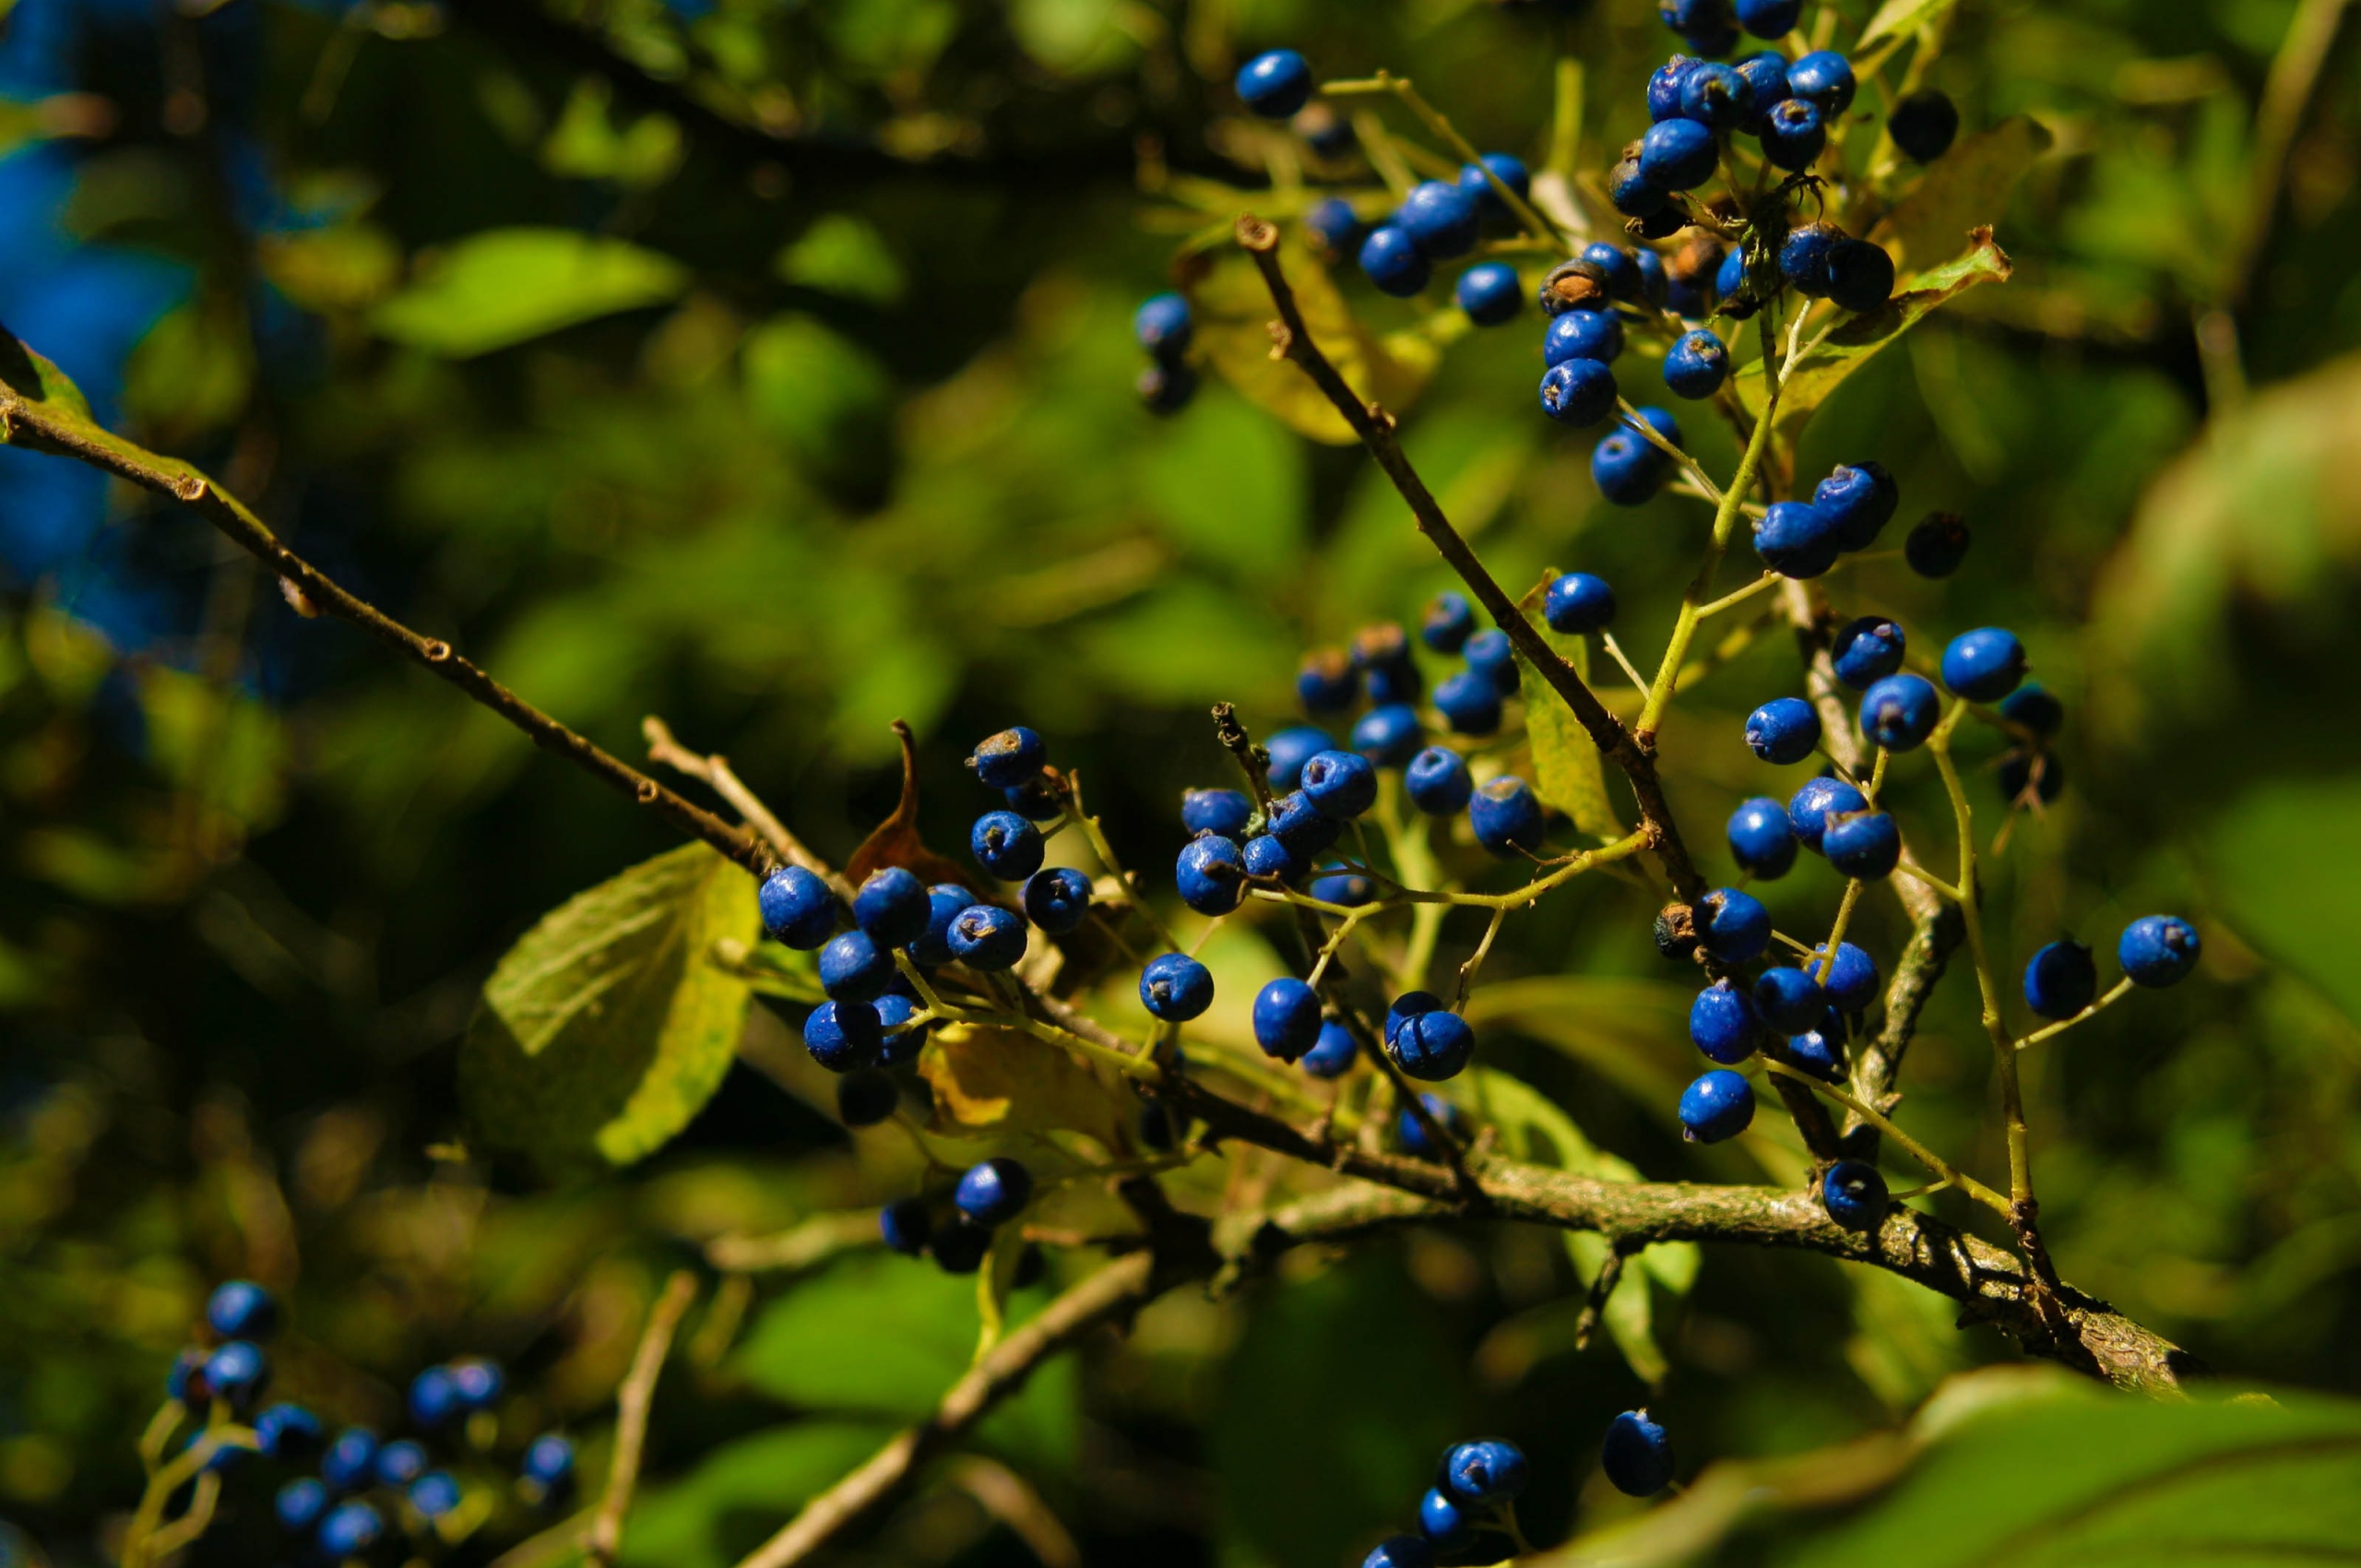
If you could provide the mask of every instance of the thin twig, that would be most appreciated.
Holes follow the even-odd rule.
[[[650,714],[642,719],[642,733],[648,744],[650,761],[703,780],[735,809],[782,861],[843,885],[843,879],[809,849],[731,769],[726,757],[718,754],[701,754],[681,744],[661,718]],[[838,888],[848,895],[848,884]]]
[[[644,1331],[618,1395],[618,1415],[611,1462],[604,1498],[582,1546],[586,1562],[606,1568],[613,1562],[621,1546],[623,1524],[642,1460],[651,1404],[662,1366],[681,1321],[697,1293],[697,1279],[691,1271],[675,1271],[650,1311]]]

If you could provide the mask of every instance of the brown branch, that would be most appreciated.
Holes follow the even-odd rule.
[[[764,840],[781,862],[799,866],[836,885],[839,893],[849,898],[853,891],[839,874],[809,849],[736,774],[724,755],[699,754],[681,744],[661,718],[650,714],[642,719],[642,735],[647,742],[650,761],[699,779],[720,795]]]
[[[1249,212],[1236,220],[1237,240],[1254,260],[1280,317],[1271,327],[1274,358],[1286,358],[1302,369],[1350,425],[1406,503],[1418,529],[1466,584],[1489,614],[1567,706],[1596,747],[1624,773],[1632,789],[1650,844],[1681,898],[1692,900],[1706,890],[1672,819],[1650,747],[1644,746],[1608,711],[1577,671],[1542,637],[1456,530],[1402,449],[1392,414],[1355,394],[1313,340],[1277,256],[1278,229]]]
[[[603,1568],[613,1562],[620,1549],[623,1523],[642,1460],[647,1424],[656,1385],[674,1336],[698,1289],[694,1275],[683,1269],[673,1274],[652,1308],[631,1365],[618,1393],[618,1416],[612,1457],[604,1498],[583,1543],[585,1561]]]
[[[1573,1343],[1577,1352],[1587,1348],[1600,1324],[1608,1302],[1620,1283],[1631,1252],[1617,1246],[1609,1250],[1589,1289],[1574,1329]]]
[[[847,1251],[883,1244],[874,1208],[816,1214],[780,1232],[755,1236],[730,1234],[715,1237],[706,1247],[706,1261],[716,1268],[731,1273],[804,1270]]]

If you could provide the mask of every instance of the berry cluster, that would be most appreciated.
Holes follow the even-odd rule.
[[[1501,1439],[1478,1439],[1453,1444],[1438,1461],[1434,1481],[1418,1503],[1418,1533],[1394,1536],[1378,1544],[1364,1560],[1363,1568],[1431,1568],[1440,1556],[1465,1561],[1495,1562],[1510,1554],[1516,1538],[1513,1506],[1530,1480],[1530,1467],[1525,1453],[1514,1443]],[[1484,1551],[1470,1550],[1483,1541]]]

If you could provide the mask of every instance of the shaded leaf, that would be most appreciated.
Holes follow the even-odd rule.
[[[370,322],[383,336],[432,352],[461,359],[505,348],[587,320],[663,303],[678,296],[688,281],[687,270],[670,258],[614,240],[590,237],[569,230],[520,227],[485,231],[456,243],[422,264],[413,282],[375,308]]]
[[[1607,793],[1604,757],[1572,712],[1520,652],[1515,656],[1525,702],[1527,735],[1533,760],[1535,791],[1542,802],[1567,814],[1582,833],[1609,837],[1622,834]],[[1518,603],[1546,642],[1561,654],[1586,683],[1590,679],[1589,639],[1583,636],[1551,631],[1540,615],[1548,585],[1559,574],[1552,568]]]
[[[935,1092],[931,1131],[951,1137],[997,1136],[1039,1129],[1061,1128],[1086,1134],[1109,1149],[1118,1146],[1115,1103],[1109,1089],[1088,1068],[1062,1049],[1019,1031],[947,1024],[934,1031],[920,1058],[919,1072]]]
[[[2282,779],[2261,784],[2224,809],[2206,837],[2209,887],[2240,936],[2319,986],[2351,1019],[2361,1020],[2361,969],[2353,965],[2349,934],[2361,921],[2361,778],[2346,777],[2322,779]]]
[[[859,847],[846,866],[845,878],[857,887],[878,870],[897,866],[909,869],[926,884],[951,883],[970,886],[975,879],[965,867],[931,851],[923,842],[917,826],[919,804],[915,741],[909,726],[897,719],[892,725],[902,753],[902,785],[896,808]]]
[[[753,1549],[806,1502],[861,1463],[891,1435],[891,1428],[882,1423],[801,1420],[728,1443],[710,1452],[689,1476],[670,1484],[648,1487],[635,1502],[624,1529],[620,1562],[627,1568],[727,1568]]]
[[[486,1139],[558,1167],[596,1158],[619,1166],[647,1156],[683,1128],[720,1085],[734,1053],[751,993],[743,980],[711,959],[717,942],[752,943],[760,932],[753,881],[707,846],[693,843],[642,863],[565,903],[540,921],[504,956],[489,981],[460,1055],[461,1089],[470,1118]]]
[[[1928,169],[1912,190],[1869,234],[1893,256],[1901,287],[1906,290],[1930,267],[1955,255],[1959,238],[1981,224],[1989,226],[2004,213],[2017,184],[2055,140],[2047,129],[2027,116],[2018,114],[1962,140]]]
[[[1472,1024],[1507,1028],[1564,1052],[1621,1088],[1638,1104],[1669,1111],[1688,1079],[1677,1067],[1685,1061],[1670,1048],[1685,1040],[1686,1016],[1693,992],[1669,983],[1592,976],[1548,976],[1489,981],[1473,991],[1465,1013]]]

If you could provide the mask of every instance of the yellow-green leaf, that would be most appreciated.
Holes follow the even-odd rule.
[[[753,880],[706,845],[694,843],[647,861],[573,898],[542,919],[504,956],[492,976],[462,1051],[459,1087],[471,1121],[484,1140],[559,1167],[598,1159],[620,1166],[651,1154],[686,1125],[721,1084],[735,1051],[751,993],[745,981],[712,958],[717,942],[753,942],[760,929]]]
[[[453,244],[422,265],[413,282],[373,311],[370,322],[385,337],[435,353],[461,359],[505,348],[592,318],[663,303],[678,295],[688,282],[688,270],[670,258],[619,241],[587,236],[569,230],[518,227],[481,232]]]
[[[1109,1090],[1090,1070],[1064,1051],[1018,1031],[949,1024],[936,1030],[921,1056],[919,1070],[933,1090],[932,1132],[950,1137],[998,1136],[1052,1128],[1086,1134],[1107,1147],[1116,1146],[1115,1109]]]
[[[1872,18],[1852,51],[1857,55],[1885,39],[1904,36],[1938,19],[1956,4],[1958,0],[1886,0]]]
[[[1520,651],[1516,658],[1526,710],[1526,725],[1537,797],[1546,804],[1567,814],[1581,832],[1615,837],[1622,833],[1607,793],[1603,757],[1581,723]],[[1565,658],[1587,683],[1591,673],[1587,636],[1551,632],[1539,615],[1548,585],[1557,575],[1553,568],[1519,603],[1544,639]]]
[[[2044,126],[2025,115],[2013,116],[1961,141],[1928,169],[1915,187],[1869,234],[1892,255],[1901,286],[1907,291],[1930,267],[1956,255],[1960,239],[1978,225],[1992,225],[2003,215],[2017,184],[2055,139]]]

